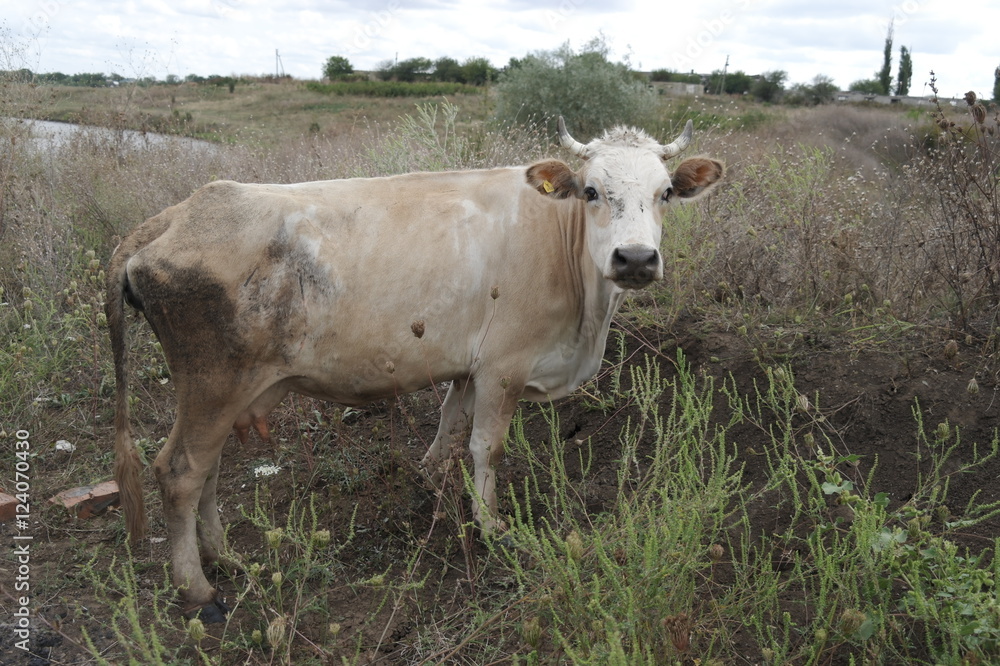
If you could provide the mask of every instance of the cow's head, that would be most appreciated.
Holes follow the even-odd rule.
[[[604,276],[622,288],[639,289],[663,277],[663,262],[659,249],[662,230],[662,220],[666,207],[675,201],[692,200],[707,193],[722,178],[723,166],[719,161],[702,157],[688,159],[679,164],[671,176],[665,162],[680,153],[691,141],[692,124],[689,120],[682,134],[670,144],[663,147],[641,130],[621,127],[606,131],[603,136],[585,145],[578,142],[567,131],[562,117],[557,120],[561,144],[585,161],[578,173],[559,160],[548,160],[534,164],[527,171],[527,182],[544,195],[560,198],[574,197],[583,201],[586,217],[588,246],[593,260]]]

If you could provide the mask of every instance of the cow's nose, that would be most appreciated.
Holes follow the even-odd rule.
[[[611,263],[613,278],[616,282],[624,283],[631,287],[641,287],[656,279],[660,263],[659,253],[656,249],[641,245],[628,245],[616,248],[613,253]]]

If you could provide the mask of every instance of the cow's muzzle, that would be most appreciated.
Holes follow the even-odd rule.
[[[660,277],[661,271],[661,260],[659,250],[645,245],[634,244],[620,246],[614,250],[611,259],[611,270],[610,279],[622,288],[635,289],[643,288]]]

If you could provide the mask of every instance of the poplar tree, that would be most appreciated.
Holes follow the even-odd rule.
[[[891,72],[892,51],[894,24],[894,18],[889,24],[885,41],[884,50],[884,60],[882,68],[875,76],[878,81],[883,95],[888,95],[891,93],[891,85],[892,81]]]
[[[900,57],[899,68],[897,74],[896,94],[902,96],[908,95],[912,77],[912,70],[911,51],[903,45],[900,49]]]

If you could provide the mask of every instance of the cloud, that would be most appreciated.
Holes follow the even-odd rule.
[[[998,64],[993,26],[1000,25],[1000,8],[984,0],[965,0],[960,7],[944,0],[863,0],[805,4],[795,0],[704,0],[684,5],[665,4],[660,0],[495,0],[291,0],[279,4],[267,0],[26,0],[5,8],[6,20],[18,38],[29,42],[30,69],[67,72],[144,70],[145,75],[235,73],[261,73],[274,70],[274,50],[279,49],[286,72],[298,77],[317,77],[323,62],[331,55],[346,55],[358,69],[371,69],[385,59],[416,57],[468,59],[485,55],[497,66],[533,51],[555,49],[568,40],[576,50],[599,33],[605,35],[614,59],[629,57],[633,66],[708,73],[722,68],[728,55],[731,67],[751,74],[778,69],[789,72],[789,82],[804,82],[823,72],[842,86],[869,76],[880,67],[886,25],[895,16],[894,60],[901,44],[913,49],[915,83],[933,68],[949,86],[991,92],[993,70]]]

